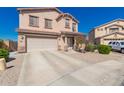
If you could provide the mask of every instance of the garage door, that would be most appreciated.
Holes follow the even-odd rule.
[[[30,52],[44,50],[57,50],[57,38],[27,38],[27,52]]]

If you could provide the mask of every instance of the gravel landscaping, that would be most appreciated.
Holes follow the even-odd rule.
[[[124,54],[122,54],[118,52],[111,52],[109,55],[96,53],[95,52],[91,52],[81,53],[73,51],[68,51],[70,52],[63,52],[63,53],[74,57],[78,59],[80,59],[84,61],[92,63],[96,63],[110,60],[114,60],[123,62],[124,60]]]
[[[8,61],[10,62],[7,62],[7,69],[4,71],[0,71],[0,85],[3,86],[15,86],[17,83],[20,72],[21,67],[22,63],[23,57],[22,55],[18,55],[14,58],[12,58]]]

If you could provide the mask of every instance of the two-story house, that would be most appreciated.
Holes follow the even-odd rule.
[[[55,50],[59,49],[60,50],[64,50],[66,46],[68,48],[73,48],[75,45],[75,37],[78,36],[82,35],[82,34],[78,32],[78,20],[72,16],[72,15],[68,13],[64,13],[59,10],[60,9],[54,8],[20,8],[16,9],[19,11],[19,20],[18,37],[18,51],[21,52],[29,52],[42,50],[46,49],[51,50]]]
[[[95,44],[102,44],[109,45],[107,44],[111,41],[120,40],[124,40],[124,20],[122,19],[117,19],[112,21],[111,21],[102,25],[95,27],[89,34],[89,42]]]

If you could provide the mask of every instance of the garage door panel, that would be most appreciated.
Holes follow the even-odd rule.
[[[27,38],[27,51],[30,52],[44,50],[57,50],[57,38]]]

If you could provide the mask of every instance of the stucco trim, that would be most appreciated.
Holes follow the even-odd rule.
[[[124,27],[124,26],[115,24],[108,26],[105,28],[109,28],[113,26]]]
[[[117,19],[116,19],[108,22],[99,26],[96,26],[94,29],[104,26],[108,24],[110,24],[117,21],[124,21],[124,19],[119,19],[121,18]]]
[[[122,19],[118,18],[118,19],[113,20],[103,24],[95,27],[88,33],[90,33],[96,29],[103,26],[110,24],[117,21],[123,21],[124,23],[124,19]]]
[[[108,36],[115,34],[117,34],[124,35],[124,33],[119,32],[115,32],[115,33],[108,34],[100,37],[98,37],[95,39],[102,38]]]
[[[83,34],[78,32],[71,32],[65,31],[61,31],[62,36],[63,34],[66,35],[72,35],[79,36],[83,36]]]
[[[79,23],[79,21],[74,17],[70,14],[68,13],[63,13],[59,15],[56,19],[57,21],[60,20],[62,19],[60,18],[67,17],[65,16],[69,17],[77,23]]]
[[[35,30],[25,29],[17,29],[18,33],[29,34],[35,34],[42,35],[40,34],[45,35],[54,35],[58,36],[62,33],[56,32],[44,31]]]
[[[61,13],[63,12],[58,9],[59,8],[53,7],[43,7],[39,8],[17,8],[17,11],[23,12],[21,11],[27,11],[40,10],[53,10],[59,12],[57,13]]]

